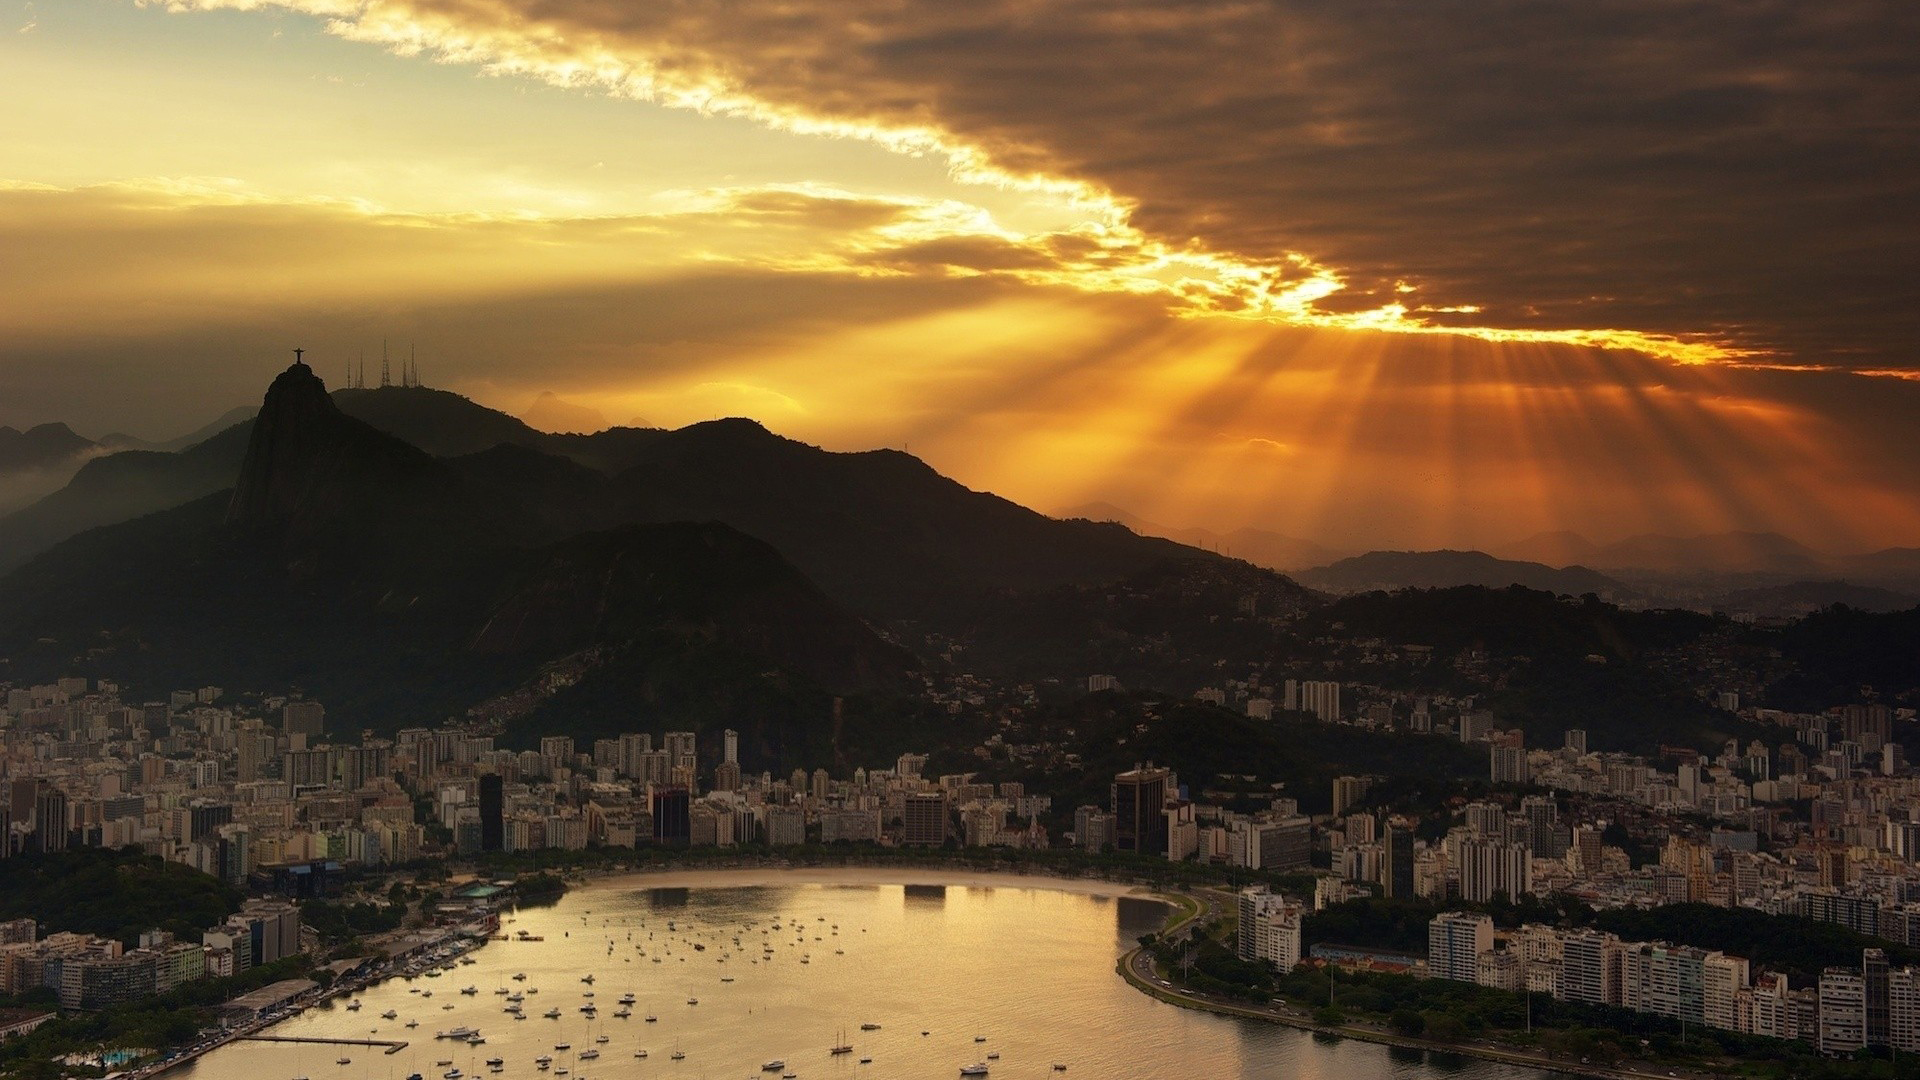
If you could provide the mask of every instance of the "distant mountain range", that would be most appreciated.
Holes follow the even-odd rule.
[[[1861,555],[1833,556],[1772,532],[1731,532],[1682,537],[1645,533],[1602,545],[1572,531],[1543,532],[1487,551],[1374,551],[1344,557],[1314,542],[1249,528],[1221,534],[1207,529],[1171,527],[1135,516],[1111,504],[1099,502],[1057,511],[1056,517],[1118,522],[1144,535],[1163,536],[1292,574],[1310,587],[1336,593],[1465,585],[1520,586],[1568,595],[1594,594],[1619,602],[1728,610],[1787,617],[1839,603],[1868,610],[1898,610],[1920,603],[1920,548],[1894,548]]]

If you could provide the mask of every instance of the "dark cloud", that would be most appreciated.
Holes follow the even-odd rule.
[[[672,88],[722,85],[788,115],[947,131],[1006,169],[1090,180],[1137,204],[1134,221],[1161,239],[1265,261],[1300,252],[1346,275],[1350,289],[1322,307],[1350,311],[1402,298],[1413,308],[1480,305],[1479,314],[1432,314],[1433,321],[1529,328],[1614,328],[1724,339],[1801,361],[1911,366],[1920,319],[1920,7],[1897,0],[1735,0],[1687,5],[1661,0],[1414,2],[1410,0],[1049,0],[743,0],[642,5],[613,0],[390,0],[370,4],[360,32],[378,39],[384,17],[427,24],[477,47],[535,57],[559,48],[624,58]]]

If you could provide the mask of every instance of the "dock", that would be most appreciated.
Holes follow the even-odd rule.
[[[354,1046],[383,1047],[386,1055],[394,1055],[409,1045],[407,1041],[298,1036],[250,1035],[239,1036],[240,1040],[282,1043],[298,1043]]]

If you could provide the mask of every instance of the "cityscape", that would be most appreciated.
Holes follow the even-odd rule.
[[[931,1077],[1920,1080],[1920,76],[1920,7],[1879,0],[1424,4],[1287,0],[677,0],[0,0],[0,873],[0,1080],[919,1080]]]

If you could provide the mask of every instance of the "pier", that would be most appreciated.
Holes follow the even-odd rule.
[[[380,1047],[385,1048],[383,1052],[388,1055],[394,1054],[410,1045],[407,1041],[299,1036],[253,1035],[243,1035],[240,1039],[250,1041]]]

